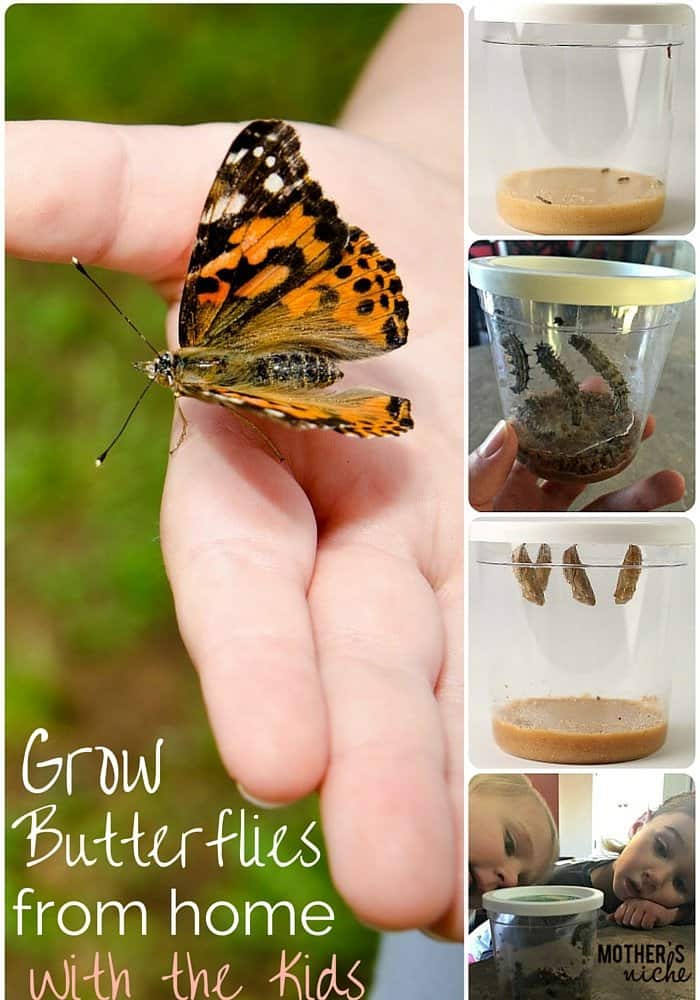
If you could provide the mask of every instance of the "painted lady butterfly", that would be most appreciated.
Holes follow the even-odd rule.
[[[275,120],[251,122],[235,139],[217,173],[203,210],[185,282],[179,317],[179,350],[136,365],[153,381],[169,387],[176,397],[188,396],[234,408],[242,407],[305,428],[326,428],[357,437],[397,435],[413,427],[409,400],[370,389],[329,392],[325,390],[342,377],[338,362],[363,359],[401,347],[407,340],[408,305],[393,260],[386,258],[360,229],[346,225],[338,216],[336,206],[309,177],[297,134],[289,124]]]

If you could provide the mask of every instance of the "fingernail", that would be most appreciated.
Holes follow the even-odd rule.
[[[477,450],[481,458],[491,458],[501,449],[505,441],[506,431],[506,421],[501,419]]]
[[[237,781],[237,789],[242,798],[252,805],[264,809],[270,810],[283,808],[290,803],[284,802],[269,802],[255,797]]]

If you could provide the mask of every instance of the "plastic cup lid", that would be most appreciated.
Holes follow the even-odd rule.
[[[525,916],[563,916],[594,911],[602,907],[604,896],[599,889],[579,886],[543,885],[500,889],[487,892],[482,896],[482,905],[488,913],[504,913]]]
[[[643,305],[659,305],[685,302],[693,297],[696,277],[688,272],[671,268],[596,259],[514,255],[473,259],[469,264],[470,279],[477,289],[507,297],[547,303],[602,306]]]
[[[652,4],[612,4],[564,3],[560,4],[512,3],[492,3],[476,5],[474,16],[476,21],[554,24],[687,24],[692,21],[692,13],[687,5],[658,3]]]
[[[636,544],[642,546],[671,546],[692,544],[694,537],[693,523],[689,519],[664,517],[656,519],[594,517],[585,516],[550,518],[520,517],[504,519],[500,517],[480,517],[473,520],[470,527],[470,539],[475,542],[506,543],[512,545],[525,543],[572,544]]]

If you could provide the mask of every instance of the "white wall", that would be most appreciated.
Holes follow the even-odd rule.
[[[559,777],[559,810],[560,852],[561,856],[586,857],[591,856],[593,843],[592,830],[592,774],[573,774],[561,773]]]

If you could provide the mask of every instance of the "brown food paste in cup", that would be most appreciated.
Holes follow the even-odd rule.
[[[615,763],[642,758],[656,751],[664,744],[667,734],[666,714],[659,699],[652,697],[637,700],[584,697],[518,699],[507,703],[497,710],[492,720],[494,740],[501,749],[518,757],[550,763],[581,764]]]
[[[600,168],[582,167],[556,167],[514,172],[502,179],[497,194],[497,206],[501,217],[514,228],[538,234],[587,234],[610,235],[640,232],[655,224],[662,216],[665,200],[665,188],[662,181],[652,176],[604,166]]]

